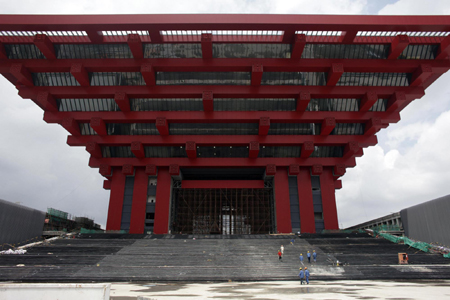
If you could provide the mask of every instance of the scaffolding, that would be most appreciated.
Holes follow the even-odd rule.
[[[174,188],[172,202],[172,217],[171,228],[173,233],[194,234],[220,234],[224,235],[247,234],[266,234],[274,232],[273,207],[273,189],[269,188],[257,189],[190,189]]]

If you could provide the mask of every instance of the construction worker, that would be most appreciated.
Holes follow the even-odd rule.
[[[311,263],[311,255],[310,251],[307,251],[307,254],[308,262]]]
[[[309,277],[310,275],[309,271],[307,267],[305,267],[305,275],[306,283],[309,284]]]
[[[278,250],[278,253],[279,261],[283,260],[282,259],[282,254],[281,250]]]
[[[284,247],[282,244],[281,247],[280,247],[282,255],[284,255]]]
[[[316,264],[317,252],[316,254],[315,250],[313,250],[313,256],[312,254],[313,258],[313,260]]]
[[[301,263],[303,266],[303,258],[304,260],[302,253],[301,253],[299,257]]]
[[[303,285],[304,276],[304,272],[301,267],[299,269],[300,271],[298,275],[300,278],[300,284]]]
[[[295,241],[293,237],[290,242],[291,245],[294,245],[294,241]]]

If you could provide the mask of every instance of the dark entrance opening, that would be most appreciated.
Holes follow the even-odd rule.
[[[171,228],[172,233],[193,234],[220,234],[224,235],[245,234],[266,234],[274,232],[274,213],[273,192],[272,188],[256,189],[193,189],[173,188]]]

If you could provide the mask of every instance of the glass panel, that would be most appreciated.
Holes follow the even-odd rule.
[[[311,155],[310,157],[341,157],[343,156],[344,146],[315,146],[315,150],[314,151]]]
[[[145,157],[155,157],[159,158],[178,157],[187,157],[186,151],[185,150],[183,146],[146,146],[148,147],[144,147],[145,155]]]
[[[344,72],[336,85],[339,86],[409,86],[408,73],[372,73],[350,72]]]
[[[32,73],[32,75],[33,81],[35,86],[79,86],[79,84],[73,76],[68,72],[56,72],[54,73]]]
[[[133,86],[146,85],[146,84],[140,72],[93,72],[89,74],[90,76],[90,82],[91,86]]]
[[[306,111],[358,111],[359,109],[360,99],[339,99],[335,98],[325,99],[313,98],[308,105]]]
[[[257,135],[259,130],[259,123],[169,123],[169,133],[172,135]]]
[[[320,85],[326,85],[326,77],[324,72],[264,72],[261,81],[261,85],[309,85],[313,86]]]
[[[197,149],[197,157],[209,158],[220,157],[248,157],[249,153],[248,147],[242,146],[234,146],[236,147],[228,146],[198,146]]]
[[[6,54],[9,59],[45,59],[45,57],[37,47],[33,44],[4,44],[4,49],[5,47]]]
[[[408,45],[398,58],[399,59],[435,59],[437,51],[439,47],[439,45]]]
[[[268,134],[271,135],[316,135],[320,134],[320,130],[317,130],[316,124],[312,123],[272,123],[271,122],[270,127]]]
[[[213,43],[213,57],[216,58],[290,58],[291,53],[290,44],[219,44]]]
[[[107,129],[108,135],[159,135],[159,132],[156,127],[155,123],[107,123]]]
[[[185,98],[187,99],[179,98],[135,98],[130,100],[131,110],[134,111],[203,111],[203,103],[202,99],[198,98]]]
[[[261,146],[259,152],[258,157],[264,158],[273,157],[300,157],[301,147],[299,146]]]
[[[112,98],[97,98],[75,99],[65,98],[63,99],[56,99],[57,105],[59,111],[69,112],[74,111],[120,111],[114,99]]]
[[[214,98],[214,110],[217,111],[296,111],[296,98]]]
[[[320,58],[327,59],[385,59],[388,57],[389,45],[377,44],[379,45],[355,45],[321,44],[306,44],[304,50],[302,54],[302,58],[313,59],[313,58],[320,59]]]
[[[198,84],[207,85],[250,85],[251,76],[251,72],[157,72],[156,77],[156,85],[194,85]]]
[[[55,52],[57,59],[118,59],[133,58],[131,51],[127,44],[55,44],[54,46]]]
[[[361,123],[337,123],[335,128],[331,133],[331,135],[362,135],[364,134],[365,124]]]
[[[133,153],[131,151],[131,147],[129,146],[104,146],[100,149],[102,149],[102,156],[106,158],[133,158],[135,157]]]
[[[144,58],[202,58],[201,44],[150,44],[146,43],[144,46]]]

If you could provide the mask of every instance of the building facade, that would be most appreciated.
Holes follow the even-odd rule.
[[[363,148],[376,145],[376,132],[400,120],[399,112],[412,101],[422,97],[425,89],[449,68],[450,17],[264,15],[100,15],[96,16],[0,16],[0,73],[17,87],[20,96],[32,100],[44,110],[44,122],[61,124],[69,132],[68,145],[85,147],[91,155],[89,166],[95,168],[105,177],[104,188],[110,190],[107,230],[126,230],[133,234],[151,231],[157,233],[240,234],[306,232],[338,229],[335,190],[342,187],[340,177],[355,164],[355,158],[363,154]]]

